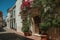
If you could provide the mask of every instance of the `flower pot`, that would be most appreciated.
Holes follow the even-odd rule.
[[[41,40],[48,40],[47,35],[41,35]]]
[[[30,36],[30,33],[28,32],[24,32],[25,37],[26,36]]]

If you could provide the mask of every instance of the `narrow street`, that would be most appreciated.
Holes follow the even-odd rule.
[[[15,34],[14,32],[8,32],[10,31],[3,28],[0,28],[0,40],[33,40],[28,38]]]
[[[60,40],[60,0],[0,0],[0,40]]]

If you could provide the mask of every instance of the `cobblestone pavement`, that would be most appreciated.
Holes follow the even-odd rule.
[[[16,34],[11,32],[12,33],[8,32],[6,32],[8,31],[3,29],[3,28],[0,28],[0,40],[33,40],[28,38],[27,38]]]

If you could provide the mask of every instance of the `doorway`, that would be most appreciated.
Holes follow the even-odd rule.
[[[39,25],[41,21],[41,18],[38,16],[34,16],[36,17],[33,17],[35,27],[34,27],[36,35],[37,34],[39,34],[40,30],[39,29]]]

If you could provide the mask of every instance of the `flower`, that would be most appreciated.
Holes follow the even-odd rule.
[[[25,8],[23,7],[30,8],[30,3],[33,1],[29,0],[23,0],[21,6],[21,10]]]

